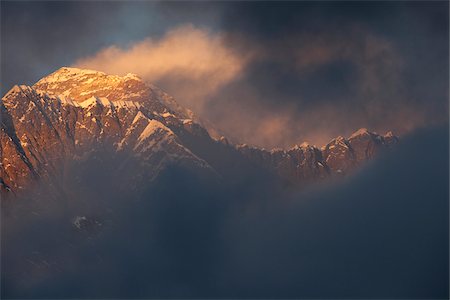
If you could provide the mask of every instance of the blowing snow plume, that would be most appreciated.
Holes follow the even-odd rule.
[[[147,38],[123,48],[114,45],[103,49],[91,56],[79,59],[74,66],[121,75],[134,72],[148,82],[157,84],[174,96],[179,103],[191,109],[201,117],[212,122],[219,131],[236,142],[271,148],[292,146],[306,141],[317,145],[324,144],[338,134],[349,135],[355,128],[366,127],[383,133],[390,129],[402,135],[416,128],[442,121],[442,117],[430,118],[427,110],[406,87],[405,62],[396,45],[366,28],[349,27],[347,31],[332,30],[320,31],[313,35],[301,32],[281,38],[263,39],[234,32],[215,32],[188,24],[171,29],[159,38]]]
[[[89,57],[81,59],[74,64],[79,67],[94,69],[113,74],[124,75],[128,73],[136,73],[147,81],[157,83],[169,90],[174,92],[175,96],[180,96],[180,103],[187,104],[197,112],[201,112],[208,97],[220,88],[238,77],[241,73],[249,57],[238,55],[225,45],[222,35],[212,33],[204,29],[197,28],[191,25],[185,25],[171,30],[159,39],[148,38],[133,44],[124,50],[115,46],[108,47]]]

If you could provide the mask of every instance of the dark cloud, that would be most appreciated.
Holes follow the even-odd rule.
[[[61,203],[40,199],[34,206],[26,201],[22,208],[2,211],[2,298],[95,298],[338,298],[448,298],[448,209],[448,150],[448,127],[422,131],[403,139],[399,147],[379,158],[353,176],[340,182],[324,184],[301,192],[289,191],[268,177],[252,176],[245,183],[217,182],[178,168],[169,168],[143,196],[110,192],[111,182],[89,187],[84,184],[75,187],[72,194],[79,196],[64,207]],[[104,224],[99,231],[76,231],[71,222],[76,215],[87,216]],[[83,172],[101,174],[101,168],[87,161]]]
[[[70,65],[82,58],[89,57],[106,47],[114,46],[125,49],[150,37],[158,39],[174,28],[188,24],[199,30],[208,29],[213,40],[217,34],[224,38],[222,47],[227,51],[234,51],[236,57],[246,57],[251,52],[251,59],[246,59],[241,73],[227,84],[223,84],[212,94],[187,93],[187,87],[192,86],[192,91],[197,91],[199,84],[179,76],[159,78],[149,76],[185,105],[194,108],[201,116],[214,121],[216,126],[237,141],[269,147],[288,146],[305,140],[320,145],[337,135],[347,135],[359,127],[366,127],[378,131],[393,130],[401,135],[416,128],[444,122],[448,119],[448,2],[385,2],[359,3],[353,2],[261,2],[135,2],[131,3],[107,2],[2,2],[2,84],[7,89],[15,83],[31,83],[63,65]],[[263,128],[271,128],[268,135]]]
[[[255,112],[258,119],[265,120],[278,113],[288,120],[282,128],[292,132],[288,134],[280,130],[278,135],[286,135],[280,144],[286,146],[302,139],[319,144],[336,135],[349,135],[355,128],[368,127],[381,132],[391,129],[402,135],[414,128],[447,121],[448,113],[448,4],[416,2],[412,3],[389,2],[366,3],[344,2],[333,3],[323,2],[317,3],[291,2],[280,5],[265,3],[241,3],[228,7],[222,25],[226,32],[241,32],[241,37],[230,36],[229,45],[243,52],[255,45],[263,52],[262,58],[249,65],[244,76],[213,101],[209,113],[231,135],[238,131],[220,113],[222,106],[232,106],[229,110],[241,115],[241,127],[251,127],[256,128],[260,125],[245,121],[242,115],[251,110],[257,101],[264,113]],[[249,134],[238,138],[246,142],[262,144],[258,136]],[[271,147],[281,142],[274,138],[265,145]]]
[[[91,51],[112,41],[108,39],[101,23],[108,24],[106,16],[111,12],[110,6],[106,5],[101,11],[99,4],[79,5],[75,2],[63,2],[47,1],[39,2],[34,1],[15,2],[9,1],[1,3],[1,49],[2,95],[15,84],[32,84],[42,76],[56,69],[60,66],[69,64],[81,54],[86,55]],[[93,11],[98,11],[94,19]]]

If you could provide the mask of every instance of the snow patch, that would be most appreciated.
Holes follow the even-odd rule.
[[[148,119],[141,111],[138,111],[138,112],[135,116],[132,122],[132,125],[139,121],[141,119],[145,119],[149,120]]]
[[[165,118],[172,117],[176,117],[176,116],[169,112],[167,112],[160,114],[160,115]]]
[[[360,128],[360,129],[353,133],[349,138],[350,139],[356,138],[356,137],[368,134],[370,133],[368,132],[367,128]]]
[[[154,119],[150,120],[148,124],[141,134],[140,135],[138,139],[138,145],[142,142],[144,141],[158,130],[163,131],[168,135],[169,135],[173,136],[174,134],[171,130],[160,122]]]

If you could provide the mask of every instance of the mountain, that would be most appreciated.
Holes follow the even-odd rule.
[[[178,105],[174,98],[155,86],[145,82],[132,73],[122,77],[91,70],[64,67],[40,80],[32,86],[16,85],[1,100],[0,158],[0,189],[3,195],[11,195],[38,186],[47,186],[56,192],[64,193],[66,186],[78,178],[76,171],[85,163],[85,168],[94,165],[93,161],[99,162],[100,176],[113,176],[117,183],[117,188],[139,190],[151,182],[164,170],[170,166],[176,165],[218,180],[225,178],[236,179],[240,176],[254,176],[251,174],[267,173],[292,184],[299,185],[337,175],[347,174],[382,150],[397,143],[398,139],[390,132],[382,136],[362,128],[348,138],[337,137],[320,149],[305,143],[287,150],[277,149],[269,151],[254,147],[230,144],[225,137],[213,139],[208,132],[208,123],[195,116],[193,112]]]

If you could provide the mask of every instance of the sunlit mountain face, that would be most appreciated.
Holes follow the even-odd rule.
[[[1,298],[306,298],[419,298],[436,299],[449,298],[449,138],[448,125],[449,11],[448,2],[317,2],[1,2],[2,94],[0,113]]]

